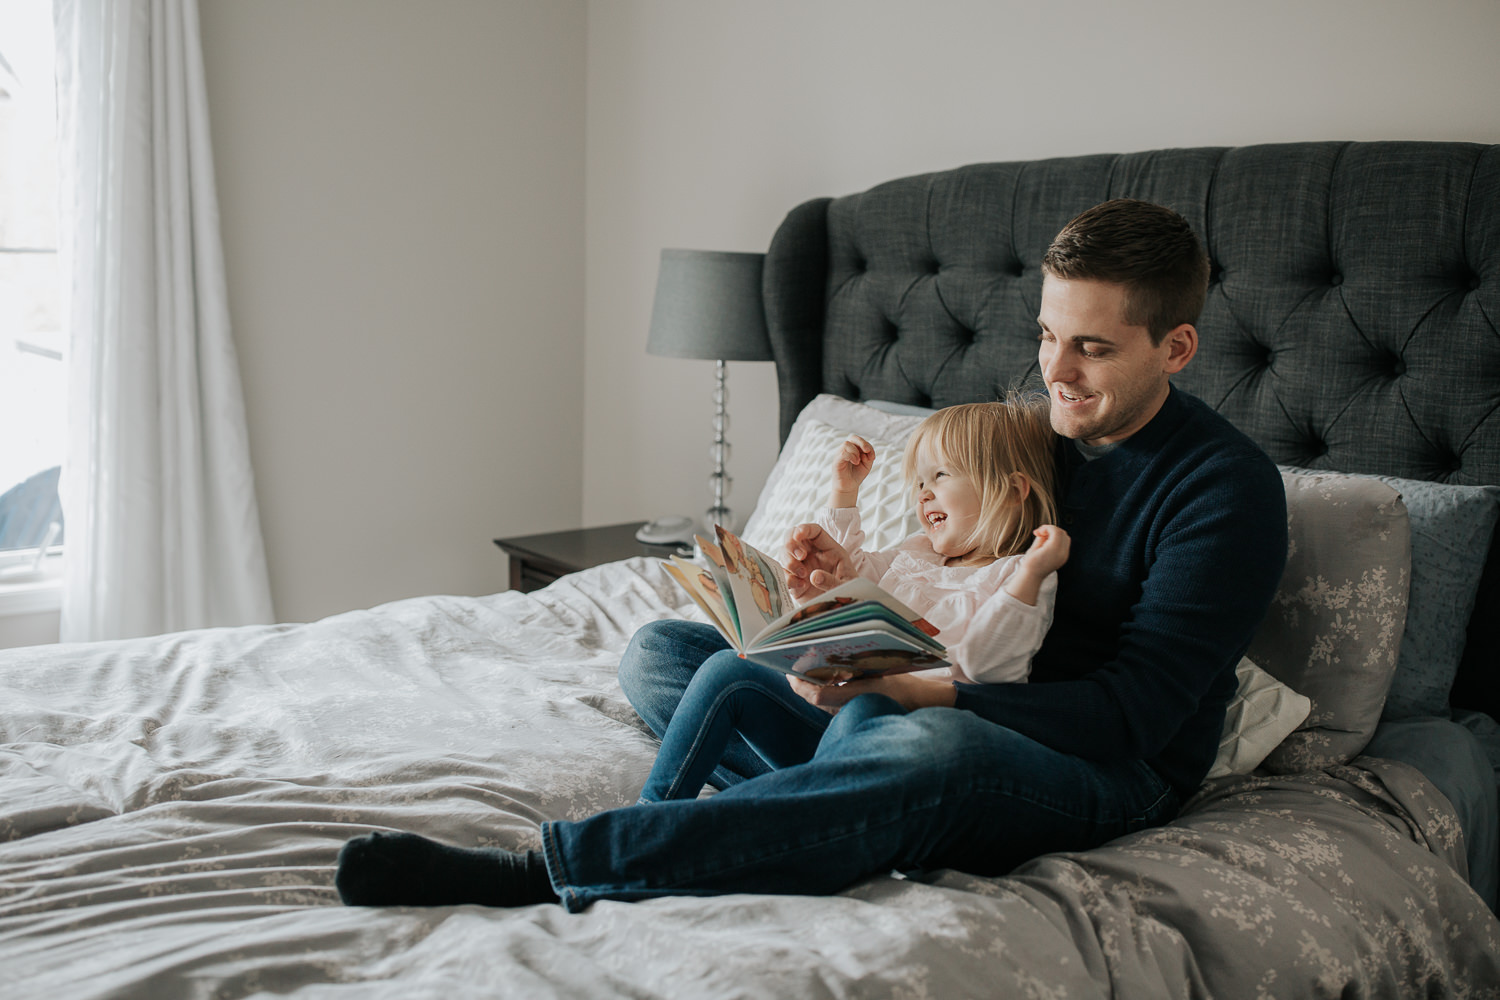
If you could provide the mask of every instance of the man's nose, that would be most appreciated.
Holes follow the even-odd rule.
[[[1056,350],[1041,354],[1039,360],[1042,376],[1048,382],[1070,382],[1074,376],[1073,367],[1062,352]]]

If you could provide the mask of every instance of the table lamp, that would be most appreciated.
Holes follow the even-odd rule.
[[[725,436],[728,427],[726,361],[772,361],[761,289],[763,254],[675,249],[662,250],[647,347],[649,355],[715,360],[713,442],[709,453],[714,465],[709,479],[713,504],[706,512],[706,528],[718,523],[733,529],[732,514],[724,503],[732,481],[726,470],[730,448]],[[663,518],[645,525],[638,536],[644,541],[690,541],[694,527],[688,519]]]

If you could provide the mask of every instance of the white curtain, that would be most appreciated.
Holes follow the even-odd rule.
[[[66,529],[66,566],[61,625],[63,642],[126,637],[208,626],[271,622],[272,608],[249,457],[242,391],[229,326],[196,0],[53,0],[57,32],[60,153],[63,164],[63,256],[70,275],[69,430],[61,491]]]

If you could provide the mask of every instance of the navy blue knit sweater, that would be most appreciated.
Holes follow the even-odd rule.
[[[1278,471],[1262,450],[1199,399],[1173,388],[1159,413],[1146,426],[1102,457],[1086,463],[1070,440],[1058,442],[1060,519],[1072,538],[1071,559],[1060,571],[1054,622],[1034,661],[1029,684],[958,685],[958,705],[1061,751],[1092,759],[1143,758],[1184,796],[1196,789],[1215,758],[1227,704],[1236,687],[1234,668],[1267,609],[1283,572],[1287,546],[1285,493]]]

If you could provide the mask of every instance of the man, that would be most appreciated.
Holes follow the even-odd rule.
[[[716,796],[610,810],[582,821],[543,824],[543,853],[451,848],[409,834],[358,838],[341,853],[338,887],[346,902],[359,904],[475,902],[516,906],[559,898],[573,912],[596,900],[744,891],[820,894],[890,869],[949,867],[997,875],[1042,852],[1085,849],[1170,818],[1201,781],[1214,758],[1237,662],[1277,588],[1286,552],[1285,496],[1275,466],[1256,446],[1200,401],[1171,387],[1170,377],[1192,361],[1207,281],[1207,256],[1185,220],[1169,210],[1140,201],[1116,200],[1088,210],[1063,229],[1044,258],[1039,358],[1058,435],[1059,506],[1075,555],[1060,572],[1054,622],[1026,684],[972,685],[906,675],[821,687],[795,682],[805,699],[834,713],[811,761],[772,771],[743,742],[732,748],[715,778],[726,788]],[[648,723],[660,734],[711,638],[706,627],[684,622],[680,637],[621,663],[621,685]],[[792,588],[800,597],[817,593],[852,575],[847,553],[816,527],[805,526],[788,543]]]

